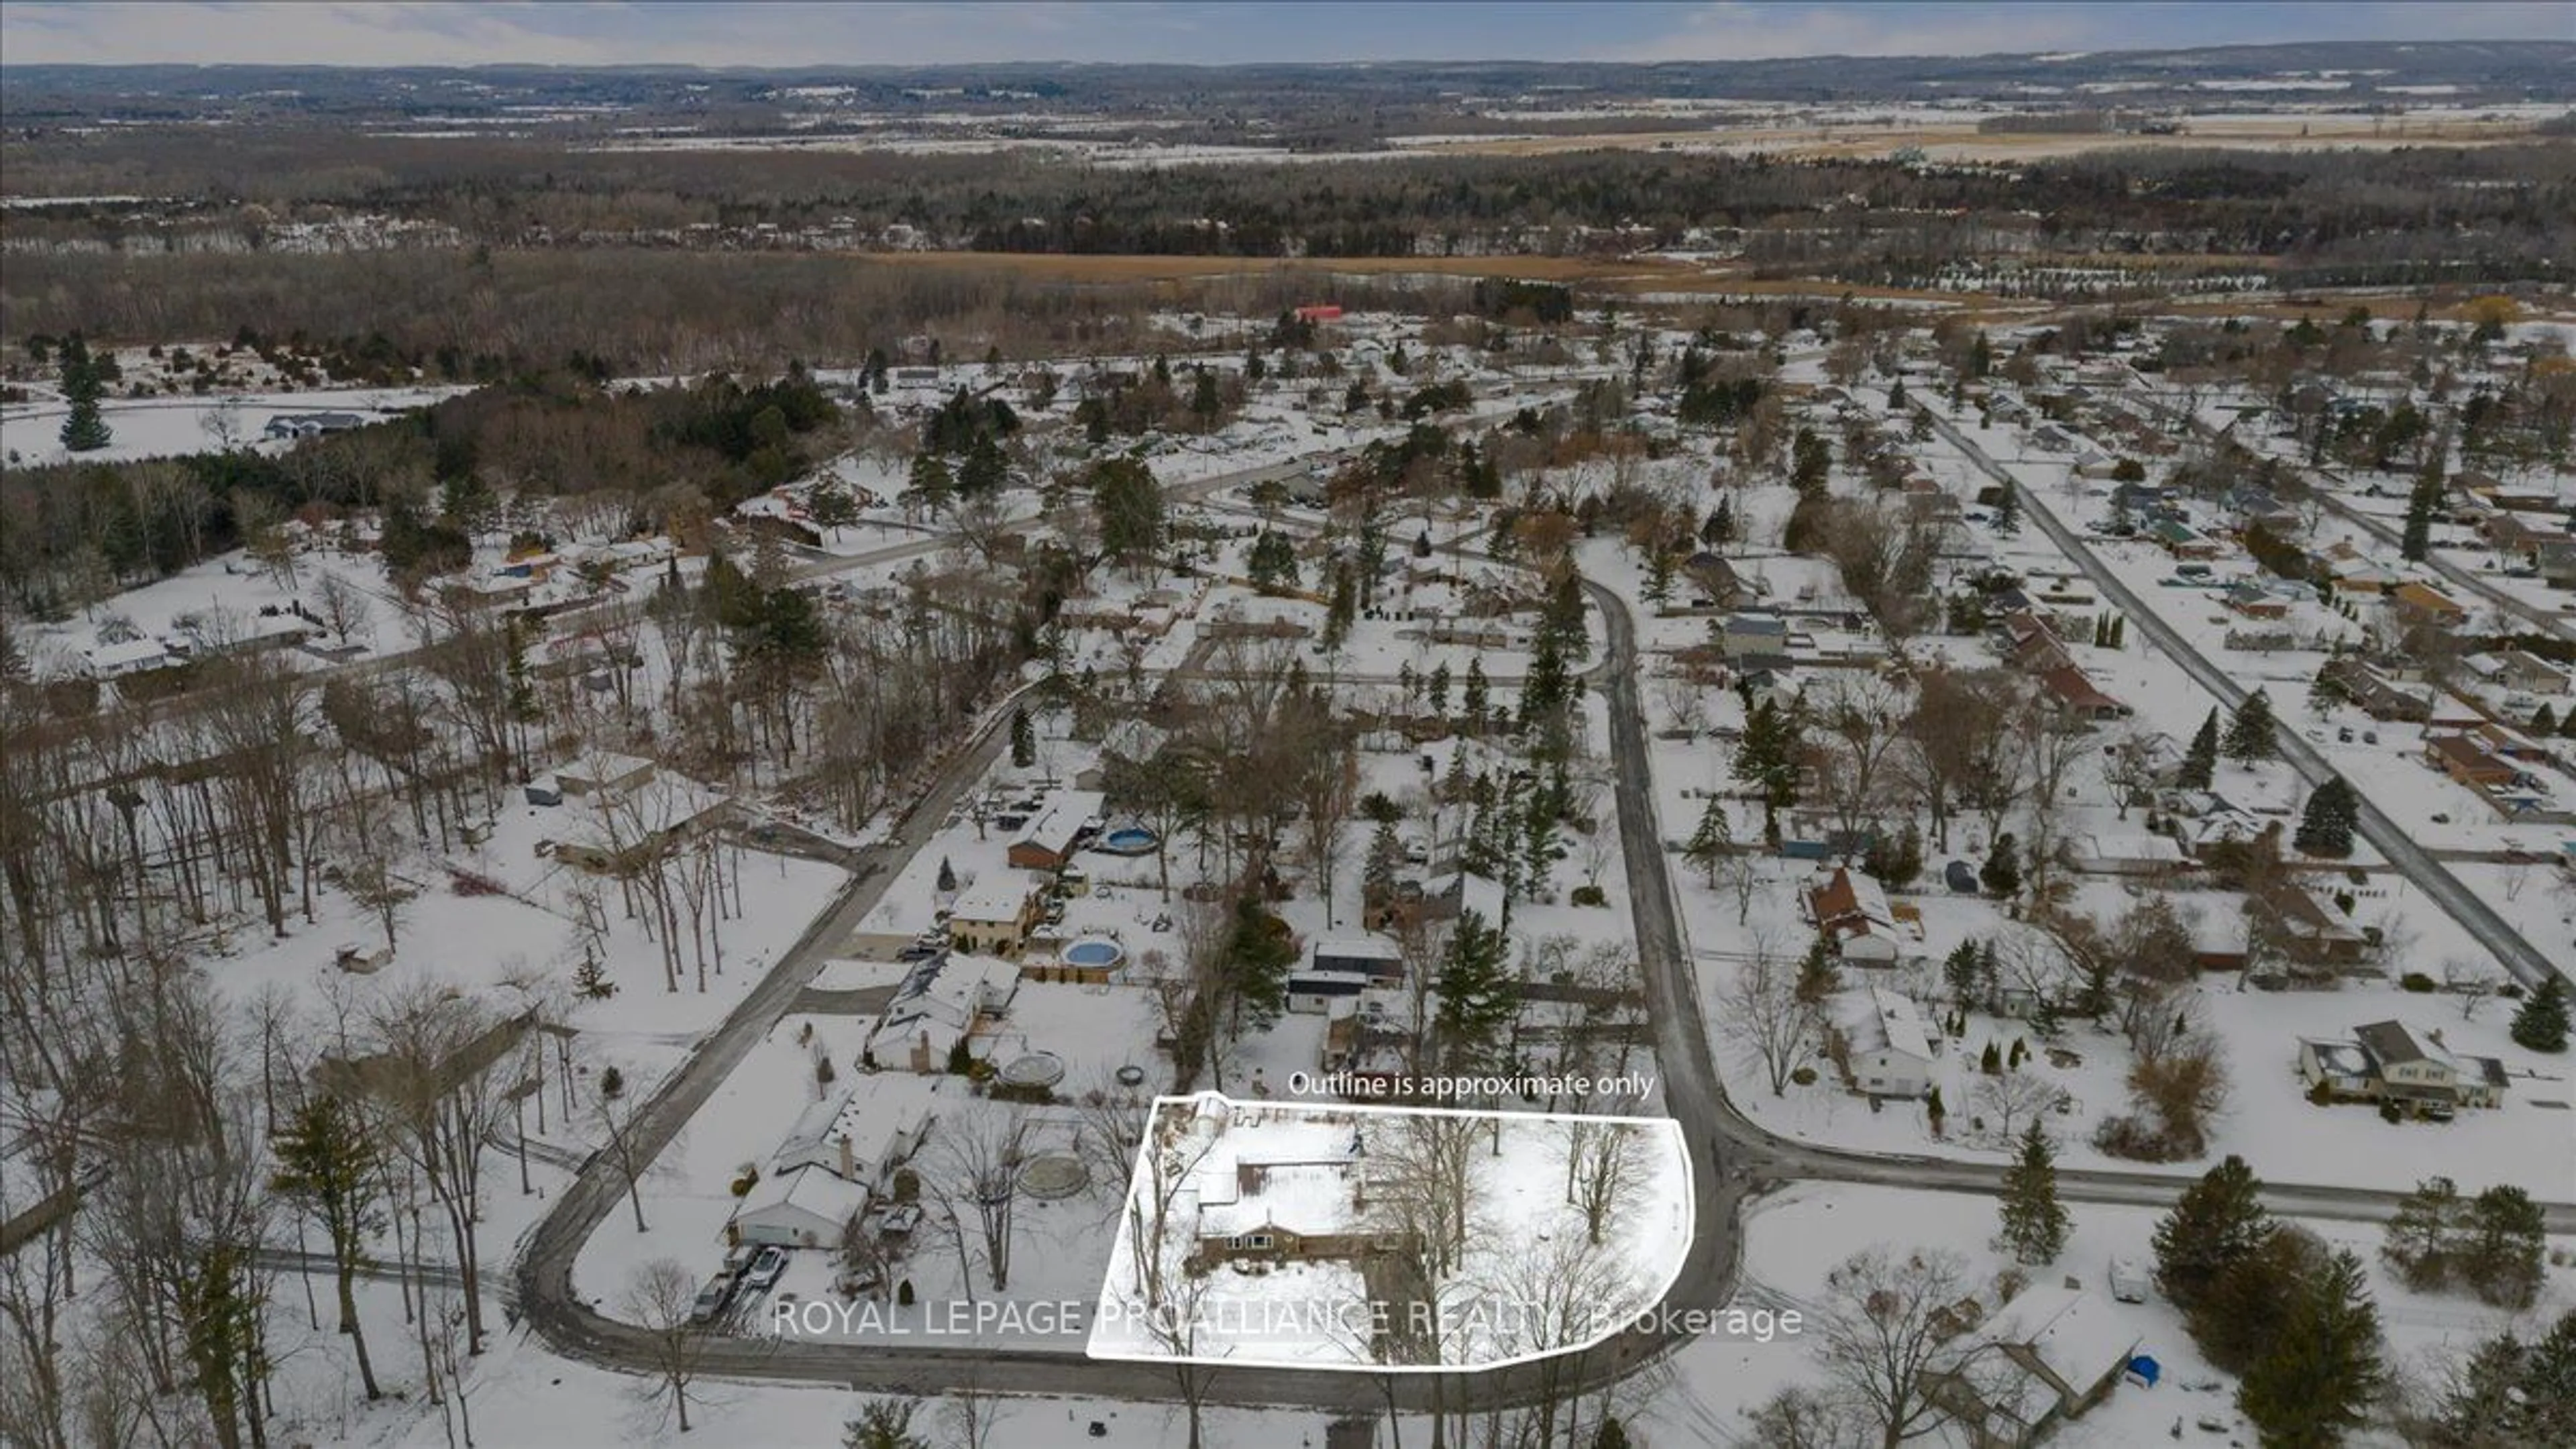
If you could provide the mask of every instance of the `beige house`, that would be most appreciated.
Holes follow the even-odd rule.
[[[953,948],[963,952],[1004,957],[1018,957],[1041,911],[1037,894],[1017,871],[996,871],[970,885],[952,904],[948,927]]]

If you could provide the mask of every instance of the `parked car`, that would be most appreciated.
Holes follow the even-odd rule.
[[[764,1292],[775,1285],[783,1274],[788,1261],[785,1252],[774,1246],[762,1247],[744,1274],[742,1281],[746,1287],[754,1291]]]
[[[2143,1264],[2133,1257],[2123,1255],[2112,1258],[2109,1265],[2108,1280],[2112,1296],[2118,1301],[2126,1303],[2141,1303],[2147,1301],[2151,1285],[2151,1278]]]
[[[702,1326],[713,1323],[723,1315],[732,1297],[736,1280],[729,1276],[720,1275],[703,1287],[693,1302],[689,1316],[690,1323]]]

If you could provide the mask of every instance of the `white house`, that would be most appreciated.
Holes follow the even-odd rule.
[[[1935,1056],[1934,1036],[1910,999],[1887,989],[1872,987],[1841,1023],[1851,1087],[1871,1097],[1923,1098],[1930,1093]]]
[[[1907,935],[1899,924],[1882,886],[1871,875],[1842,866],[1820,872],[1803,895],[1810,919],[1835,946],[1842,959],[1861,965],[1895,965]]]
[[[923,1074],[943,1070],[958,1043],[972,1037],[979,1022],[1000,1018],[1007,1010],[1021,982],[1017,965],[992,957],[957,953],[917,968],[900,989],[869,1038],[866,1050],[874,1061]]]
[[[863,1213],[869,1201],[868,1187],[845,1180],[822,1166],[802,1166],[790,1172],[764,1175],[742,1200],[731,1221],[729,1229],[737,1242],[784,1247],[837,1247],[847,1226]]]
[[[842,1178],[883,1193],[890,1188],[895,1171],[917,1151],[929,1128],[939,1079],[879,1072],[806,1108],[774,1154],[769,1172],[781,1176],[807,1166],[821,1167]]]

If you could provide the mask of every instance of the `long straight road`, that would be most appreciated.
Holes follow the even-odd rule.
[[[2221,703],[2233,710],[2248,693],[2189,642],[2100,560],[2088,544],[2056,517],[2040,490],[1999,464],[1941,414],[1917,402],[1916,409],[1944,439],[1989,477],[2016,489],[2024,514],[2140,628],[2144,636]],[[2553,974],[2564,976],[2565,968],[2545,956],[2362,793],[2358,801],[2361,835],[2494,955],[2525,987],[2534,987]],[[2296,731],[2283,724],[2275,729],[2281,754],[2313,788],[2336,776],[2333,767]]]

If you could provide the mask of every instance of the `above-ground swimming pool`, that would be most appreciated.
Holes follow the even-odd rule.
[[[1100,936],[1083,937],[1068,944],[1061,951],[1061,959],[1068,965],[1088,967],[1115,967],[1123,961],[1125,954],[1123,945],[1112,938]]]
[[[1136,856],[1153,852],[1157,843],[1157,836],[1153,831],[1140,825],[1128,824],[1113,828],[1104,833],[1096,843],[1095,848],[1110,854]]]

